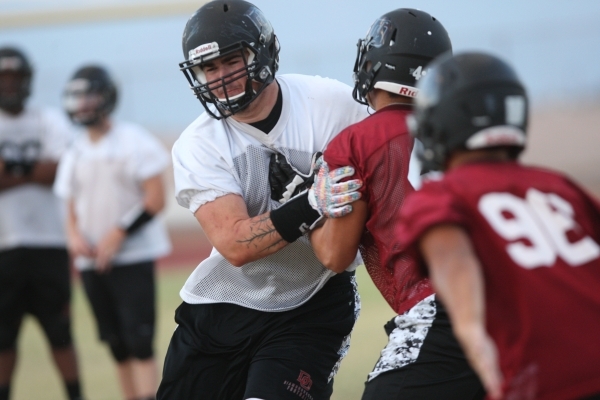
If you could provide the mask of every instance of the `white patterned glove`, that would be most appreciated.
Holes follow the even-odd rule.
[[[362,181],[358,179],[354,179],[343,182],[338,182],[347,177],[352,176],[355,172],[354,168],[350,166],[343,167],[330,171],[326,162],[320,156],[315,163],[315,169],[320,168],[314,177],[314,182],[308,193],[308,199],[310,206],[322,215],[329,218],[338,218],[346,215],[353,211],[351,203],[360,199],[361,193],[357,191],[362,185]]]

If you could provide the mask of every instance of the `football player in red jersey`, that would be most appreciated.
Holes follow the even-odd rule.
[[[394,235],[400,209],[406,195],[415,191],[409,179],[419,178],[420,171],[411,160],[413,141],[406,124],[406,118],[411,112],[416,82],[427,73],[427,65],[434,57],[451,50],[451,42],[443,25],[428,13],[412,9],[398,9],[384,15],[373,24],[365,39],[359,41],[355,72],[354,99],[361,103],[370,105],[376,112],[364,120],[345,129],[328,146],[324,154],[325,160],[312,188],[313,199],[321,213],[329,217],[324,225],[311,233],[311,241],[318,258],[329,268],[339,273],[346,269],[359,248],[370,276],[386,300],[398,315],[385,325],[389,340],[367,381],[363,399],[451,399],[462,400],[483,398],[485,393],[476,375],[469,365],[452,332],[447,313],[436,299],[428,279],[424,278],[413,261],[400,255],[400,247]],[[363,182],[360,199],[352,204],[353,211],[344,216],[339,216],[350,208],[329,207],[328,199],[335,199],[337,184],[330,183],[344,166],[354,166],[354,178]]]
[[[456,56],[443,56],[432,63],[425,78],[420,83],[411,132],[424,144],[420,159],[431,169],[446,171],[441,179],[425,183],[419,191],[408,196],[401,211],[400,223],[396,235],[407,249],[404,255],[415,259],[427,267],[436,292],[447,307],[456,336],[492,399],[600,399],[600,348],[597,344],[600,330],[600,204],[564,175],[539,168],[524,166],[517,162],[517,156],[525,146],[528,114],[528,102],[525,89],[511,67],[496,57],[480,53],[464,53]]]

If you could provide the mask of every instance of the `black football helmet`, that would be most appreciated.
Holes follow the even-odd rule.
[[[20,112],[30,94],[32,73],[32,68],[26,56],[18,49],[11,47],[4,47],[0,49],[0,108],[4,109],[10,112]]]
[[[209,114],[216,119],[226,118],[246,108],[262,91],[266,86],[273,82],[279,63],[279,44],[271,25],[260,10],[251,3],[240,0],[214,0],[207,3],[197,10],[188,21],[183,33],[182,44],[185,60],[178,65],[186,77],[194,93]],[[237,52],[241,54],[246,67],[208,83],[202,68],[204,63]],[[234,96],[227,95],[226,85],[242,77],[248,77],[244,92]],[[222,88],[225,94],[225,98],[219,98],[212,93],[217,88]],[[255,91],[251,82],[257,82],[261,85]],[[208,107],[212,103],[217,107]]]
[[[109,115],[114,109],[117,101],[117,92],[116,85],[107,71],[102,67],[93,65],[83,67],[78,70],[69,81],[66,86],[63,97],[63,105],[65,110],[71,119],[76,124],[86,126],[93,126],[99,123],[102,118]]]
[[[511,156],[516,158],[525,146],[528,117],[528,100],[525,88],[511,67],[495,56],[477,52],[467,52],[455,56],[444,55],[430,64],[428,74],[418,84],[419,94],[415,102],[414,114],[409,124],[412,134],[423,143],[419,156],[425,169],[434,170],[443,170],[450,152],[460,149],[478,149],[505,146],[511,149]]]
[[[407,8],[402,8],[387,13],[375,21],[369,30],[365,38],[358,41],[358,50],[354,68],[354,85],[353,96],[356,101],[362,104],[368,104],[366,98],[367,93],[374,89],[380,89],[408,97],[415,97],[417,93],[416,82],[427,73],[426,66],[435,57],[445,52],[452,50],[451,42],[445,29],[438,20],[425,12]]]

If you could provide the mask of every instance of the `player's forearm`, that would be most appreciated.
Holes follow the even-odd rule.
[[[215,245],[218,251],[234,266],[242,266],[248,263],[265,257],[276,252],[288,244],[280,235],[276,230],[270,218],[270,213],[266,213],[252,218],[240,220],[233,224],[233,228],[228,238],[221,238],[220,245]]]
[[[316,256],[325,267],[337,273],[345,271],[351,264],[356,257],[358,249],[358,244],[349,242],[345,240],[343,235],[336,234],[335,224],[336,220],[328,219],[323,226],[312,231],[310,237],[311,243]]]
[[[485,330],[485,314],[484,281],[480,266],[472,248],[470,240],[465,232],[460,227],[448,225],[433,228],[424,235],[421,241],[421,249],[429,270],[432,283],[437,294],[446,306],[450,315],[455,333],[461,342],[469,342],[469,338],[473,335],[478,335]]]
[[[152,215],[156,215],[157,214],[164,209],[165,203],[165,195],[164,186],[163,182],[162,175],[156,175],[145,180],[142,185],[143,190],[144,194],[143,205],[145,210]]]
[[[31,181],[38,184],[42,185],[51,186],[54,182],[56,174],[57,168],[58,163],[51,161],[41,161],[36,163],[31,175]]]
[[[502,378],[496,346],[486,330],[485,317],[484,279],[481,267],[472,247],[470,240],[465,231],[456,226],[448,225],[434,228],[424,235],[421,241],[421,249],[428,266],[434,288],[437,294],[448,310],[456,338],[462,347],[469,362],[478,375],[491,399],[501,398]]]
[[[67,236],[73,235],[79,232],[77,225],[77,217],[76,217],[74,201],[70,198],[67,202],[66,222],[65,227]]]
[[[0,191],[12,188],[29,182],[29,180],[19,176],[15,176],[3,174],[0,174]]]
[[[0,191],[26,184],[36,183],[37,184],[50,186],[53,184],[58,163],[45,161],[36,163],[30,173],[25,175],[15,175],[4,172],[4,164],[0,162]]]
[[[275,228],[270,217],[270,212],[253,217],[248,216],[246,204],[241,196],[234,194],[228,194],[210,202],[206,203],[196,210],[195,215],[208,239],[220,254],[234,266],[240,266],[265,257],[279,250],[288,244],[282,237]]]
[[[469,332],[485,325],[485,321],[483,287],[483,280],[477,268],[477,266],[471,259],[463,257],[448,258],[445,263],[430,266],[431,278],[435,290],[449,310],[456,332]]]
[[[311,243],[317,257],[326,268],[338,273],[345,271],[352,263],[356,257],[359,244],[361,239],[368,214],[368,204],[364,201],[360,200],[353,203],[353,211],[344,217],[327,219],[323,226],[314,230],[311,234]]]

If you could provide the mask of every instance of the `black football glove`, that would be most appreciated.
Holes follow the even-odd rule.
[[[286,203],[289,199],[306,190],[312,185],[314,176],[314,166],[316,161],[322,154],[320,151],[312,155],[311,169],[308,175],[300,172],[291,165],[281,153],[275,153],[271,155],[269,167],[269,182],[271,189],[271,198],[276,201],[282,204]]]

